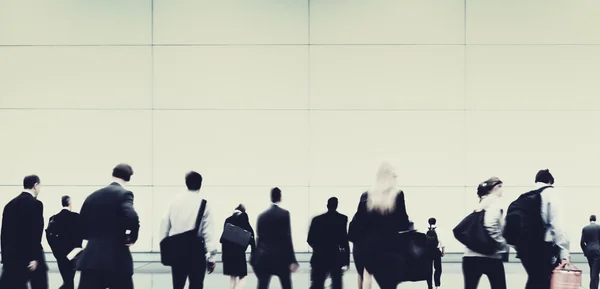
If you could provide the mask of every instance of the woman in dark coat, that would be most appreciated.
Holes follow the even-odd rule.
[[[375,186],[366,193],[366,202],[363,195],[355,219],[360,230],[360,237],[361,262],[364,267],[364,273],[363,288],[370,288],[370,280],[367,276],[372,275],[381,289],[393,289],[409,274],[406,262],[399,252],[398,232],[409,231],[410,223],[406,210],[404,193],[396,188],[396,175],[391,165],[384,163],[379,169]]]
[[[247,246],[243,247],[239,245],[231,243],[221,237],[222,250],[223,274],[231,277],[231,289],[242,289],[245,282],[245,278],[247,275],[247,267],[246,252]],[[251,233],[250,246],[252,251],[255,249],[255,242],[254,231],[250,225],[248,216],[244,205],[240,204],[235,210],[233,214],[225,220],[225,224],[229,223],[245,230]]]

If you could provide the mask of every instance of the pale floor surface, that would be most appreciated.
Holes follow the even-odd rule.
[[[142,264],[137,266],[136,274],[134,276],[135,289],[171,289],[171,276],[167,268],[162,267],[160,264]],[[444,273],[442,277],[442,289],[458,289],[463,288],[463,282],[461,270],[461,265],[457,263],[445,263],[443,266]],[[524,288],[526,280],[526,275],[520,264],[510,263],[512,264],[505,264],[507,276],[507,288],[512,289]],[[216,272],[206,277],[205,289],[229,289],[229,277],[221,275],[223,274]],[[306,264],[299,273],[293,274],[293,288],[306,289],[310,287],[310,276],[308,270],[308,264]],[[351,270],[344,275],[344,288],[349,289],[358,289],[356,271]],[[50,289],[57,289],[62,284],[60,276],[56,270],[52,269],[49,275]],[[417,283],[404,283],[399,285],[397,289],[427,289],[426,282],[419,282]],[[577,264],[578,267],[583,270],[584,274],[582,288],[588,288],[589,276],[588,274],[589,270],[587,264]],[[245,289],[254,289],[258,285],[254,274],[250,273],[246,282]],[[483,277],[480,283],[479,289],[488,289],[490,288],[487,278]],[[278,278],[273,277],[270,288],[277,289],[281,289]],[[380,289],[376,285],[372,289]],[[78,280],[78,274],[75,279]]]

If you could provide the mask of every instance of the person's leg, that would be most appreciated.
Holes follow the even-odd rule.
[[[427,268],[428,272],[427,273],[427,278],[426,280],[428,289],[432,289],[433,287],[432,281],[433,273],[433,259],[430,259],[426,261],[428,266]]]
[[[366,268],[363,269],[362,284],[362,289],[371,289],[372,287],[373,280],[373,276],[370,274]]]
[[[27,282],[27,269],[11,268],[12,267],[3,266],[2,275],[0,278],[0,289],[28,289]]]
[[[599,288],[600,276],[600,257],[596,257],[593,261],[592,267],[590,273],[591,280],[590,283],[590,289],[597,289]]]
[[[435,271],[434,276],[434,282],[436,287],[440,287],[441,286],[441,282],[442,268],[441,254],[434,259],[434,267]]]
[[[106,289],[106,278],[96,272],[88,271],[82,271],[80,275],[80,280],[79,284],[78,289]]]
[[[491,289],[506,289],[507,287],[506,282],[506,278],[504,266],[500,259],[488,259],[486,263],[485,269],[485,273],[488,278],[490,283]]]
[[[48,289],[48,274],[47,270],[38,268],[37,270],[29,273],[29,280],[31,287],[31,289]]]
[[[133,279],[131,275],[121,275],[117,276],[114,276],[113,283],[110,287],[110,289],[134,289]]]
[[[285,271],[287,272],[281,273],[278,276],[280,280],[281,286],[282,289],[292,289],[291,272],[289,271]]]
[[[203,259],[197,260],[189,268],[189,289],[203,289],[204,287],[204,281],[206,273],[206,259],[202,258]]]
[[[527,273],[528,277],[525,289],[549,289],[550,277],[545,275],[546,267],[551,267],[551,265],[545,263],[550,263],[550,260],[545,261],[544,254],[541,252],[532,250],[528,250],[524,252],[520,252],[520,259],[522,264],[524,268]],[[546,277],[549,278],[547,282],[544,281]]]
[[[188,276],[188,265],[182,265],[184,264],[180,265],[175,265],[171,267],[172,275],[173,289],[184,289]]]
[[[258,285],[258,289],[268,289],[269,287],[270,282],[271,278],[271,274],[265,273],[259,273],[258,275],[257,273]]]
[[[230,276],[230,289],[235,289],[237,284],[237,277],[235,276]]]
[[[479,261],[480,257],[463,257],[462,268],[463,272],[464,282],[465,289],[475,289],[477,288],[482,275],[482,269]]]
[[[343,287],[343,272],[341,268],[333,270],[330,272],[331,282],[331,288],[334,289],[342,289]]]
[[[75,266],[74,262],[70,260],[69,260],[65,257],[61,258],[57,258],[57,263],[59,271],[63,280],[63,285],[59,288],[62,289],[74,289]]]
[[[234,289],[242,289],[246,286],[245,285],[247,279],[246,277],[248,276],[240,276],[236,284],[236,288]]]
[[[310,276],[311,280],[310,289],[324,289],[327,275],[327,271],[318,268],[312,267],[311,270]]]

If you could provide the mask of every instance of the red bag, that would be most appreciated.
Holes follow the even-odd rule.
[[[551,281],[551,289],[580,289],[582,282],[582,271],[575,266],[571,264],[566,263],[560,265],[555,269],[554,269]]]

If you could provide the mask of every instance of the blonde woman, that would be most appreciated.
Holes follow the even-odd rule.
[[[409,218],[406,211],[404,193],[396,188],[397,184],[397,177],[394,167],[387,163],[383,163],[379,168],[374,186],[366,194],[366,201],[360,203],[355,219],[357,235],[362,239],[360,248],[364,266],[362,285],[363,289],[371,288],[371,273],[381,289],[392,289],[397,287],[400,273],[403,262],[394,253],[397,246],[395,241],[399,232],[408,230],[410,225]]]

